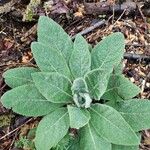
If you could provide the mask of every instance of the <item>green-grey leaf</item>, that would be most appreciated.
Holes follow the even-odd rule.
[[[71,39],[67,33],[63,30],[61,26],[51,19],[47,17],[43,16],[42,15],[39,19],[38,24],[38,42],[40,42],[46,45],[48,45],[58,51],[58,53],[62,53],[63,56],[65,60],[69,61],[73,48],[73,44]]]
[[[129,146],[115,145],[113,143],[112,148],[112,150],[139,150],[139,145],[135,146]]]
[[[69,118],[68,113],[66,108],[59,108],[50,114],[44,117],[40,122],[37,128],[35,141],[35,145],[37,150],[49,150],[53,147],[55,147],[62,138],[67,134],[69,127]]]
[[[139,150],[139,145],[134,146],[130,146],[118,145],[112,144],[112,150]],[[141,138],[141,134],[140,133],[136,133],[139,138],[140,140]]]
[[[125,45],[124,37],[122,33],[118,32],[116,33],[114,33],[108,36],[97,44],[93,49],[91,53],[91,57],[92,69],[100,68],[101,69],[107,69],[108,71],[112,71],[113,67],[117,65],[118,65],[121,60],[123,56]]]
[[[72,53],[71,57],[69,61],[70,68],[72,73],[74,77],[74,78],[83,77],[89,70],[90,72],[91,62],[91,55],[90,55],[88,43],[86,41],[81,35],[77,35],[74,42],[74,49]]]
[[[66,108],[68,108],[68,110],[70,121],[70,127],[73,128],[79,129],[80,128],[84,126],[89,122],[90,118],[90,114],[86,109],[82,109],[77,107],[71,106],[70,105]]]
[[[119,102],[116,108],[124,118],[130,125],[134,130],[135,131],[139,131],[141,130],[150,128],[150,101],[145,99],[132,99],[127,101],[121,102]]]
[[[50,73],[38,72],[40,73],[36,73],[32,74],[33,80],[36,86],[41,93],[47,100],[52,102],[55,103],[67,103],[72,101],[71,83],[66,77],[60,74],[53,72],[55,73]]]
[[[113,108],[109,106],[100,104],[94,104],[90,109],[91,119],[90,121],[100,136],[111,143],[119,145],[138,145],[140,141],[136,135],[133,130],[129,125],[124,119],[119,112],[118,112]]]
[[[54,104],[49,101],[46,100],[39,92],[36,87],[32,84],[27,84],[29,85],[25,85],[17,87],[7,92],[1,97],[2,101],[2,104],[7,108],[12,108],[13,111],[22,115],[31,116],[40,116],[45,115],[53,111],[57,108],[58,108],[63,105],[61,104]]]
[[[76,78],[73,83],[72,87],[71,88],[73,94],[78,93],[87,93],[88,92],[88,88],[86,83],[84,79],[85,78]]]
[[[41,43],[37,42],[33,42],[31,46],[31,47],[33,54],[35,60],[37,64],[41,70],[41,71],[48,72],[57,72],[66,76],[69,78],[70,78],[71,74],[70,76],[70,71],[66,62],[66,61],[61,54],[61,53],[52,47],[48,46],[48,44]]]
[[[115,74],[111,75],[110,80],[109,78],[108,86],[106,91],[102,97],[104,99],[113,101],[118,102],[116,101],[126,100],[130,99],[136,96],[140,92],[140,88],[138,87],[122,75],[113,75]]]
[[[123,63],[121,62],[116,66],[114,66],[114,68],[113,73],[117,75],[118,73],[119,75],[122,74],[123,70]]]
[[[5,80],[6,84],[12,88],[26,84],[33,83],[31,75],[31,73],[38,72],[38,69],[31,67],[20,67],[18,68],[10,69],[5,72],[4,72],[3,76]]]
[[[106,141],[101,137],[98,134],[94,128],[95,127],[90,124],[87,124],[87,125],[83,127],[80,131],[80,149],[83,150],[111,150],[111,143],[110,143]]]
[[[104,70],[95,69],[95,70],[90,71],[87,75],[86,73],[85,80],[86,81],[89,91],[91,97],[96,100],[100,100],[101,96],[103,95],[106,90],[108,82],[108,78],[109,80],[107,72]]]
[[[92,101],[91,97],[90,97],[87,85],[84,79],[85,78],[76,78],[73,83],[72,87],[71,88],[73,96],[73,99],[75,103],[78,107],[82,107],[89,108]]]

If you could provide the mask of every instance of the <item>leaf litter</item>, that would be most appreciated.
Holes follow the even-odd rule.
[[[110,13],[103,12],[102,14],[87,14],[85,9],[85,5],[82,1],[76,0],[55,0],[41,1],[38,7],[34,7],[35,10],[31,19],[24,19],[22,14],[26,12],[29,5],[32,1],[24,2],[18,2],[11,0],[6,1],[0,1],[0,8],[3,8],[3,12],[0,12],[1,17],[0,20],[0,94],[2,94],[9,89],[4,83],[1,74],[6,70],[10,68],[14,68],[17,66],[34,66],[35,64],[31,51],[30,47],[30,43],[36,39],[36,24],[38,16],[43,14],[47,15],[51,17],[56,21],[72,36],[92,26],[99,21],[103,20],[107,21],[99,27],[93,29],[88,33],[84,35],[88,41],[92,46],[109,34],[113,32],[120,31],[125,34],[126,42],[126,52],[133,54],[137,54],[140,56],[147,56],[150,57],[150,16],[147,7],[149,5],[148,1],[138,1],[137,3],[141,5],[141,10],[143,15],[136,9],[134,13],[130,14],[121,12],[119,15],[112,12]],[[4,123],[0,130],[0,138],[14,130],[15,128],[20,127],[16,131],[11,134],[0,141],[0,149],[4,150],[15,149],[15,142],[19,140],[21,136],[27,136],[27,133],[36,126],[40,118],[34,119],[28,122],[29,118],[24,118],[14,113],[12,118],[12,112],[3,108],[0,103],[0,111],[1,117]],[[139,59],[124,59],[124,66],[123,73],[134,83],[140,87],[141,91],[138,98],[145,98],[150,99],[150,61],[141,60],[143,58]],[[140,146],[140,150],[150,149],[150,130],[142,131],[142,142]],[[102,1],[86,0],[85,2],[89,4],[93,2],[94,3],[100,2]],[[108,4],[118,4],[118,2],[107,0]],[[10,9],[10,5],[7,4],[13,4],[13,9]],[[144,14],[145,19],[142,18]]]

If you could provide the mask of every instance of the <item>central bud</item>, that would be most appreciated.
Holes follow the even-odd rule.
[[[92,99],[90,97],[87,85],[84,79],[82,78],[78,78],[74,80],[71,90],[72,90],[73,98],[73,99],[75,103],[78,107],[82,107],[89,108],[92,101]]]

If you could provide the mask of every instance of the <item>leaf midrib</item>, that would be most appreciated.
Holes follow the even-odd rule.
[[[91,110],[94,111],[98,116],[102,117],[102,118],[114,126],[115,128],[118,128],[119,131],[122,132],[123,134],[126,135],[126,132],[123,131],[122,129],[119,128],[119,127],[112,123],[110,120],[107,119],[107,118],[98,113],[97,111],[94,110],[93,108],[90,108]],[[132,131],[132,130],[131,131]],[[125,134],[124,133],[125,133]]]
[[[94,145],[94,149],[96,150],[96,144],[94,138],[92,134],[92,132],[90,128],[90,125],[88,123],[89,132],[90,134]]]

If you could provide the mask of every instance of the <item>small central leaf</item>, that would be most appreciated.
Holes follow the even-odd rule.
[[[78,79],[74,80],[71,90],[72,90],[73,98],[73,99],[75,103],[78,107],[83,107],[87,108],[91,106],[90,105],[92,101],[92,99],[90,97],[87,85],[84,79],[82,78],[76,78]]]

